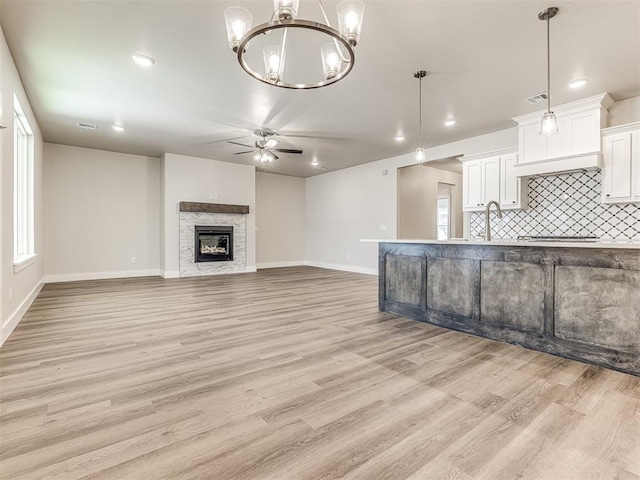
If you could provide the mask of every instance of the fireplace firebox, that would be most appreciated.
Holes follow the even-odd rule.
[[[195,226],[195,262],[233,261],[233,227],[221,226]]]

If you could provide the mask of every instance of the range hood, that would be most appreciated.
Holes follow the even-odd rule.
[[[580,154],[528,162],[514,165],[516,177],[523,177],[540,176],[580,171],[599,170],[602,166],[602,156],[601,152],[592,152],[584,154]]]
[[[601,140],[601,129],[608,125],[608,109],[614,102],[606,92],[592,97],[562,105],[556,106],[554,110],[558,119],[558,133],[550,136],[539,136],[540,123],[544,110],[513,118],[519,125],[519,157],[514,169],[517,177],[525,177],[566,173],[575,171],[600,169],[602,165]]]

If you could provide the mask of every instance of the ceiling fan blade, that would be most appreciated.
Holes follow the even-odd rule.
[[[275,151],[283,153],[294,154],[302,154],[303,152],[302,150],[296,149],[272,149],[272,151]]]
[[[275,160],[277,160],[280,158],[278,156],[273,153],[272,154]]]
[[[254,146],[245,144],[232,141],[227,141],[227,143],[229,143],[246,147],[251,148]]]
[[[249,151],[239,152],[232,154],[235,155],[239,155],[244,154],[251,153],[255,152],[252,150]]]

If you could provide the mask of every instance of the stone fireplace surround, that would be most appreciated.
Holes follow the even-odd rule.
[[[246,217],[249,213],[249,206],[187,202],[180,202],[179,223],[180,227],[180,257],[179,261],[180,277],[187,277],[246,272]],[[195,226],[232,226],[234,234],[233,246],[234,254],[234,261],[212,262],[195,262]]]

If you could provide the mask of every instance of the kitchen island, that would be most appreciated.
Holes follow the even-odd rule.
[[[564,243],[548,242],[494,241],[366,240],[379,242],[379,309],[409,318],[573,359],[584,361],[640,376],[640,244],[631,242],[576,242]]]

